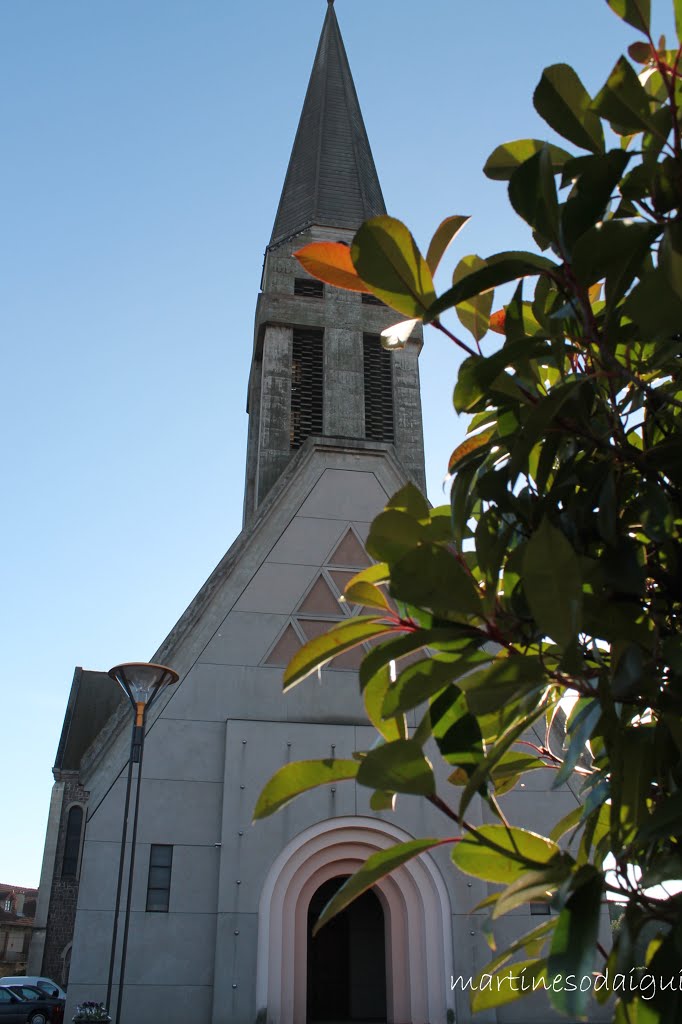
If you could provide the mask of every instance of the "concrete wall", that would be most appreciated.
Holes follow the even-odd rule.
[[[346,757],[374,741],[374,731],[366,725],[355,671],[329,669],[282,696],[282,667],[269,662],[283,632],[307,621],[301,607],[347,532],[364,539],[371,520],[402,482],[399,469],[389,451],[368,447],[354,451],[314,445],[300,456],[296,472],[251,531],[234,546],[237,553],[212,579],[188,613],[187,625],[174,632],[173,645],[160,653],[183,674],[152,714],[146,743],[126,985],[122,1024],[150,1024],[161,1018],[169,1024],[253,1024],[257,1011],[256,984],[259,899],[270,867],[286,844],[313,824],[341,815],[377,819],[369,804],[370,792],[349,783],[310,792],[260,824],[251,825],[253,807],[264,782],[286,761],[329,756]],[[91,791],[66,1018],[78,1000],[104,998],[108,962],[129,733],[126,726],[93,766],[86,782]],[[488,894],[489,886],[453,871],[447,847],[432,852],[448,896],[454,949],[452,975],[472,976],[491,959],[482,929],[485,912],[470,912]],[[504,799],[511,818],[542,828],[547,818],[576,805],[569,787],[550,792],[551,773],[541,772]],[[145,911],[150,844],[173,844],[173,870],[169,913]],[[387,820],[414,836],[451,834],[450,823],[423,799],[403,797]],[[533,1015],[527,1002],[477,1018],[477,1023],[556,1020],[538,996]],[[501,935],[519,934],[539,922],[521,907],[500,926]],[[457,998],[458,1024],[470,1021],[467,995]]]

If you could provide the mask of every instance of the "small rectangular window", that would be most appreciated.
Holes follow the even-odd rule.
[[[551,912],[549,904],[544,901],[530,901],[530,912],[532,916],[549,916]]]
[[[172,845],[159,845],[155,844],[150,846],[149,874],[148,881],[146,910],[156,912],[168,912],[169,904],[173,849]]]
[[[394,423],[392,358],[391,353],[384,349],[378,336],[364,335],[364,392],[365,414],[365,436],[370,440],[394,442]]]
[[[322,298],[324,295],[324,287],[323,282],[311,279],[306,279],[296,278],[294,281],[294,294],[298,296]]]
[[[372,294],[362,292],[362,304],[369,304],[383,307],[385,304],[378,298]]]

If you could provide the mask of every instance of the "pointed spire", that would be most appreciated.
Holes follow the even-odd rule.
[[[288,168],[272,235],[271,245],[312,225],[356,229],[366,218],[386,212],[384,202],[349,65],[332,0],[328,0],[327,11]]]

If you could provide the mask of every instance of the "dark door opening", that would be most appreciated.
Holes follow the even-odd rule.
[[[313,895],[308,910],[307,1023],[328,1022],[342,1024],[386,1021],[386,981],[384,912],[377,895],[370,889],[329,923],[313,939],[312,929],[323,908],[344,881],[344,876],[327,880]]]

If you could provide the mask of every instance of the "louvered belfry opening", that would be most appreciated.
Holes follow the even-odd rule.
[[[294,279],[294,294],[298,296],[307,297],[320,298],[324,298],[324,286],[322,282],[314,280],[301,278]]]
[[[300,448],[308,436],[322,434],[323,428],[323,330],[295,328],[293,332],[292,362],[291,411],[290,446],[292,450]]]
[[[365,436],[370,440],[394,442],[394,420],[393,381],[391,353],[384,349],[378,336],[365,334],[363,339],[364,347],[364,393],[365,415]]]

